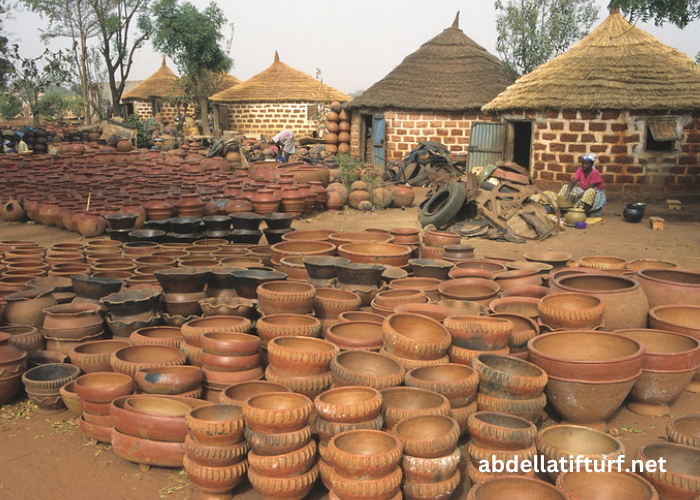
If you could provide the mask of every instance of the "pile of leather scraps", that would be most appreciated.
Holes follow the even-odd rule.
[[[460,222],[451,226],[450,230],[458,232],[466,237],[483,237],[522,243],[532,240],[541,240],[557,232],[560,227],[560,215],[556,209],[550,215],[544,205],[554,206],[548,196],[534,184],[532,178],[527,170],[512,162],[500,162],[493,166],[474,168],[465,178],[467,192],[466,205],[473,204],[476,218]]]

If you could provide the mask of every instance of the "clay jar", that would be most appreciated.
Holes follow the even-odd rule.
[[[107,223],[105,218],[96,211],[85,211],[77,219],[77,228],[79,233],[83,236],[89,238],[93,238],[102,235],[105,231]]]
[[[280,204],[279,200],[272,189],[259,189],[251,200],[255,213],[263,215],[271,214],[276,212]]]
[[[0,382],[13,376],[15,376],[24,372],[26,368],[26,361],[27,353],[9,343],[11,336],[10,334],[2,331],[0,331]]]
[[[315,293],[315,289],[311,284],[305,283],[286,281],[271,281],[260,285],[257,290],[257,295],[259,303],[259,307],[267,314],[289,313],[296,314],[305,314],[311,312]]]
[[[7,302],[4,313],[4,318],[6,322],[12,325],[18,325],[42,327],[46,314],[43,309],[58,304],[53,296],[51,288],[40,288],[10,294],[3,297]]]
[[[636,276],[648,299],[649,307],[652,308],[660,305],[677,304],[700,305],[700,272],[681,269],[644,269],[637,271]]]

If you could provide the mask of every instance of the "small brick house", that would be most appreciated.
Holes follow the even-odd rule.
[[[127,107],[127,115],[136,114],[143,119],[152,117],[159,113],[165,122],[172,122],[177,116],[177,107],[172,103],[173,99],[183,96],[182,90],[178,85],[178,77],[166,64],[165,58],[163,58],[161,66],[158,70],[130,91],[122,96],[121,100]],[[215,93],[240,83],[240,80],[230,74],[226,74],[218,81]],[[187,110],[194,110],[191,104]]]
[[[474,121],[490,121],[492,116],[481,112],[481,108],[515,80],[504,63],[469,38],[459,27],[459,12],[452,25],[408,56],[387,75],[345,106],[352,114],[350,154],[379,167],[385,166],[385,161],[393,162],[400,159],[416,147],[419,141],[430,140],[445,144],[453,155],[466,155],[470,139],[471,126]]]
[[[555,190],[568,181],[580,165],[581,156],[588,152],[597,154],[596,168],[602,173],[608,193],[633,194],[643,192],[647,194],[696,193],[700,179],[700,73],[688,55],[663,44],[653,36],[631,24],[616,10],[592,32],[566,52],[519,79],[484,107],[482,111],[495,114],[508,130],[506,136],[529,145],[529,167],[539,186]],[[513,126],[524,122],[532,124],[530,136],[519,135]],[[506,140],[504,158],[513,159],[512,146]]]
[[[270,67],[240,84],[211,96],[210,101],[214,104],[215,116],[221,130],[231,130],[252,137],[263,135],[272,136],[285,129],[291,129],[298,135],[309,135],[322,129],[326,113],[333,101],[345,102],[350,100],[350,96],[302,72],[291,67],[280,61],[279,54],[275,52],[274,62]]]

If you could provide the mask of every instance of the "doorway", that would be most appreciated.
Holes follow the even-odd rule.
[[[510,122],[512,133],[512,161],[524,168],[531,173],[531,160],[532,138],[532,122],[528,121],[515,121]]]

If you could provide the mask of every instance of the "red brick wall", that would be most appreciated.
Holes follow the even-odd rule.
[[[225,104],[228,109],[228,129],[232,130],[250,137],[255,137],[263,134],[267,136],[274,135],[285,129],[292,129],[298,135],[310,135],[317,130],[319,123],[315,117],[308,115],[308,106],[314,106],[318,103],[306,102],[282,103],[271,103],[230,104]]]
[[[440,114],[425,112],[409,112],[390,110],[384,110],[386,130],[386,150],[387,160],[394,161],[400,159],[416,147],[419,141],[428,140],[444,143],[453,155],[466,155],[470,137],[471,125],[474,121],[494,121],[492,116],[475,112],[471,113],[450,113]],[[360,111],[354,111],[352,115],[350,153],[353,157],[360,157],[360,148],[361,116]]]
[[[143,119],[146,119],[154,116],[152,103],[149,101],[133,101],[134,113],[138,115]],[[158,103],[158,108],[161,115],[162,115],[165,122],[173,122],[177,117],[177,108],[176,108],[167,102],[162,101]],[[191,112],[194,108],[192,105],[188,108]]]

